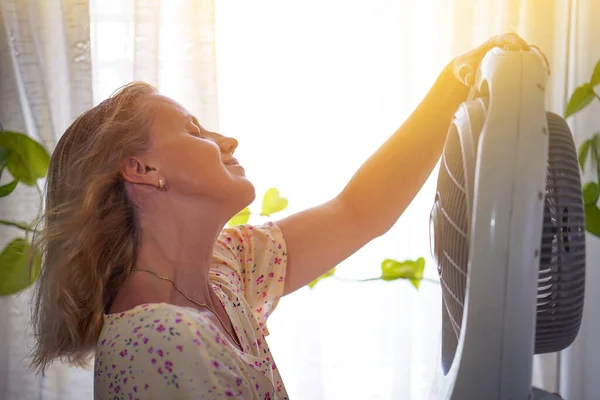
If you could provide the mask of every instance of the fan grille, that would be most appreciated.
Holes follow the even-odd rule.
[[[577,156],[571,133],[565,121],[556,114],[547,113],[549,133],[549,149],[547,167],[546,190],[539,269],[535,350],[536,354],[559,351],[570,345],[578,334],[583,308],[585,269],[585,242],[584,213]],[[434,222],[435,236],[433,250],[438,266],[444,301],[450,321],[457,337],[460,333],[464,307],[469,249],[467,233],[471,218],[467,213],[467,191],[465,185],[464,161],[457,126],[451,124],[443,154],[438,180]],[[476,143],[480,132],[475,132],[474,143]],[[483,106],[479,111],[484,112]]]
[[[446,144],[443,151],[438,179],[436,202],[436,207],[439,213],[436,219],[434,252],[436,256],[442,291],[453,329],[458,337],[463,313],[469,251],[467,234],[468,230],[469,218],[467,214],[467,191],[465,183],[461,145],[457,128],[455,124],[451,124],[449,130]]]
[[[583,310],[585,275],[585,220],[577,155],[572,135],[566,122],[558,115],[547,112],[547,120],[549,131],[549,151],[546,184],[546,190],[538,284],[536,339],[536,354],[559,351],[569,346],[575,338],[580,326]]]

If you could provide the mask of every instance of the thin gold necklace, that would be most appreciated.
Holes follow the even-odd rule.
[[[174,281],[166,277],[159,275],[153,271],[142,269],[134,269],[131,271],[140,271],[149,273],[153,275],[162,280],[169,281],[175,289],[187,299],[193,303],[201,307],[205,308],[214,315],[222,326],[225,331],[237,346],[242,349],[240,342],[230,333],[221,319],[217,314],[218,313],[213,312],[207,304],[203,304],[199,303],[188,296],[182,291],[179,288]]]

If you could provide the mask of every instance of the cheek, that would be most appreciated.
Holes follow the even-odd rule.
[[[165,169],[168,173],[171,186],[179,186],[184,191],[188,190],[209,192],[227,184],[229,180],[229,175],[225,167],[221,162],[218,148],[210,144],[196,141],[189,141],[186,143],[180,143],[177,147],[173,146],[168,152],[168,157],[165,157]]]
[[[210,143],[194,139],[190,137],[174,142],[169,146],[164,148],[165,162],[172,169],[186,171],[195,174],[199,172],[209,174],[221,165],[220,157],[218,148]]]

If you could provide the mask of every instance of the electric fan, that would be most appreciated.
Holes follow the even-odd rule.
[[[513,51],[496,48],[488,52],[479,66],[468,100],[459,107],[451,123],[440,164],[436,195],[430,218],[432,254],[438,266],[442,292],[442,339],[441,360],[432,395],[436,399],[481,400],[509,399],[513,400],[561,398],[532,387],[533,355],[561,351],[573,342],[579,330],[583,308],[585,272],[585,245],[584,212],[576,150],[569,128],[562,118],[545,110],[546,64],[537,50]]]

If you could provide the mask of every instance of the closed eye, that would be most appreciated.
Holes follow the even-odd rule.
[[[197,122],[197,121],[192,115],[186,124],[186,127],[188,131],[187,133],[191,135],[199,138],[203,138],[204,137],[203,132],[203,130]]]

